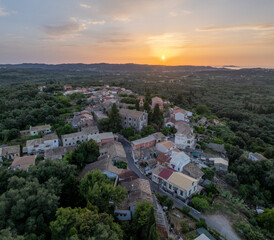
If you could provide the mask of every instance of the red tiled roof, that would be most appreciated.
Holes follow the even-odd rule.
[[[156,161],[160,163],[161,164],[163,164],[168,162],[172,159],[170,157],[163,153],[159,155],[156,159]]]
[[[166,180],[171,176],[173,172],[174,172],[176,171],[168,168],[164,168],[159,174],[158,176]]]
[[[173,118],[169,118],[166,122],[166,123],[171,122],[174,124],[175,122],[176,124],[176,120]]]
[[[184,114],[186,114],[186,111],[183,110],[179,108],[175,109],[174,109],[172,113],[175,114],[180,112]]]

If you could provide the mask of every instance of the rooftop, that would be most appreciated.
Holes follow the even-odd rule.
[[[176,171],[169,168],[163,168],[165,169],[161,169],[163,170],[157,175],[166,180],[170,178],[171,175],[172,177],[172,174]]]
[[[110,172],[119,175],[125,169],[120,169],[113,165],[112,162],[111,158],[107,158],[109,157],[105,155],[106,156],[100,157],[97,159],[99,160],[93,163],[89,163],[91,164],[86,165],[79,175],[80,178],[82,178],[89,172],[93,170],[100,170],[103,172]]]
[[[193,135],[193,130],[190,126],[190,125],[184,122],[183,122],[177,126],[177,133],[175,134],[181,134],[189,136]]]
[[[174,171],[168,179],[169,182],[185,190],[189,190],[188,189],[192,184],[192,183],[197,181],[197,180],[182,173]]]
[[[123,170],[119,175],[119,181],[122,182],[129,182],[138,178],[140,177],[133,171],[131,170]]]
[[[70,146],[62,147],[63,146],[55,148],[45,150],[45,155],[44,153],[45,159],[51,159],[55,157],[56,156],[65,155],[67,153],[72,151],[78,147],[76,146]]]
[[[138,145],[149,142],[154,141],[155,141],[155,138],[151,135],[148,136],[144,138],[143,138],[133,141],[132,142],[133,145]]]
[[[62,140],[66,138],[71,138],[80,136],[85,135],[87,134],[83,132],[76,132],[74,133],[73,133],[62,135]]]
[[[122,182],[120,185],[128,190],[128,196],[122,203],[117,206],[117,209],[122,210],[128,210],[130,206],[135,206],[138,202],[143,201],[153,202],[152,194],[149,181],[144,179],[138,178],[134,180],[129,182]]]
[[[103,133],[95,134],[90,136],[89,139],[92,139],[98,143],[99,143],[104,139],[114,139],[114,136],[112,132],[105,132]]]
[[[30,130],[33,131],[38,131],[46,129],[51,128],[51,125],[39,125],[41,126],[30,127]]]
[[[36,155],[29,155],[31,156],[17,157],[16,157],[13,161],[11,165],[11,167],[19,167],[21,169],[28,169],[31,165],[35,165]]]
[[[192,163],[188,163],[188,164],[184,166],[183,170],[189,175],[194,178],[197,179],[201,178],[204,174],[196,164]]]
[[[214,161],[214,164],[222,164],[228,166],[229,164],[228,160],[225,159],[220,157],[215,157],[217,158],[211,158],[208,160],[213,161]]]
[[[120,156],[126,159],[126,154],[123,146],[120,142],[114,141],[101,145],[99,150],[101,155],[105,153],[109,155],[111,156],[109,157]]]
[[[12,146],[7,146],[0,148],[1,152],[0,150],[0,156],[5,156],[11,154],[20,153],[20,145],[16,145]]]
[[[157,143],[157,144],[161,145],[167,149],[169,149],[176,146],[175,145],[173,142],[169,141],[163,141],[165,142],[161,142]]]
[[[140,118],[143,114],[144,112],[139,111],[135,110],[125,109],[121,108],[123,109],[120,109],[119,114],[120,112],[120,115],[134,118],[135,119]]]

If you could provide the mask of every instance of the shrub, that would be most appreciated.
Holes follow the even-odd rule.
[[[181,231],[183,234],[188,232],[189,230],[188,223],[184,221],[182,221],[181,224]]]

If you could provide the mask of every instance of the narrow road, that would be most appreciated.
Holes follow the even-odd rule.
[[[119,136],[119,140],[122,144],[125,150],[127,156],[129,169],[135,172],[140,178],[148,180],[150,182],[151,190],[162,195],[167,195],[171,198],[173,199],[174,203],[175,206],[180,209],[184,206],[190,207],[190,212],[189,212],[194,218],[198,220],[201,218],[205,219],[206,222],[209,227],[215,229],[223,235],[230,238],[227,239],[239,240],[236,236],[237,236],[234,232],[232,228],[231,231],[224,231],[226,226],[218,224],[217,222],[213,221],[211,217],[202,214],[196,210],[192,208],[182,201],[178,199],[173,197],[170,193],[166,192],[162,189],[148,177],[142,174],[140,170],[135,164],[131,154],[132,150],[131,148],[131,144]]]

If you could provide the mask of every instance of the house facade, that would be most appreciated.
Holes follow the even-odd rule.
[[[30,135],[33,136],[40,134],[38,133],[47,134],[51,132],[51,126],[49,125],[42,125],[40,126],[30,127]]]
[[[156,141],[155,137],[154,137],[151,135],[148,136],[134,141],[132,141],[131,146],[132,144],[132,149],[135,150],[141,148],[146,148],[150,147],[155,146]]]
[[[134,110],[124,109],[120,109],[119,113],[121,118],[123,128],[135,127],[138,132],[140,132],[141,131],[143,127],[147,126],[148,122],[148,114],[145,112],[138,111]]]
[[[183,152],[178,152],[180,153],[175,152],[171,155],[171,159],[169,163],[169,167],[177,171],[182,172],[184,167],[188,164],[190,163],[190,157]]]
[[[57,135],[53,135],[55,136],[45,136],[42,138],[30,140],[29,139],[26,143],[26,151],[28,154],[32,154],[47,150],[48,149],[57,148],[59,145],[59,140]]]
[[[162,166],[157,166],[152,172],[152,181],[159,185],[160,187],[174,196],[182,200],[185,200],[198,192],[198,180],[184,174],[168,168],[166,168]]]
[[[177,129],[177,131],[175,135],[175,142],[176,146],[180,149],[184,149],[188,147],[189,148],[194,148],[195,146],[195,133],[194,135],[193,130],[188,123],[182,123],[176,127]]]
[[[0,149],[0,162],[1,162],[5,159],[9,160],[13,160],[16,157],[20,157],[20,145],[16,145],[12,146],[8,146],[2,147]]]

